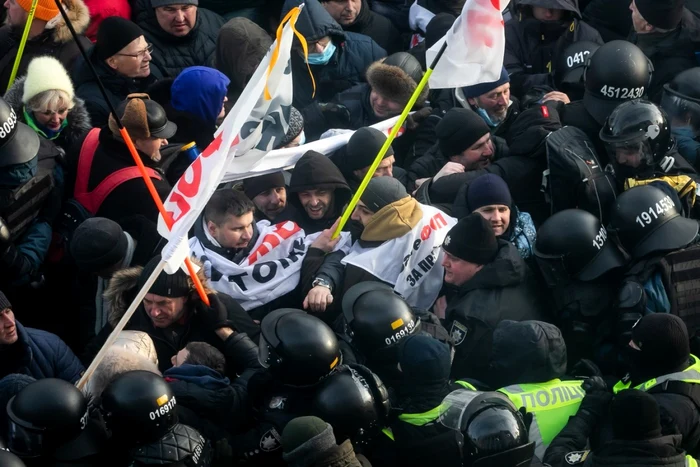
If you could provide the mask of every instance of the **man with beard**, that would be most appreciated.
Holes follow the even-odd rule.
[[[371,10],[369,3],[365,0],[326,0],[321,2],[322,5],[335,21],[339,23],[343,30],[366,35],[373,39],[376,43],[390,54],[402,50],[401,38],[399,32],[393,25],[389,19]]]
[[[287,201],[287,189],[282,171],[250,178],[243,181],[243,190],[248,198],[252,200],[256,208],[255,213],[255,218],[259,220],[267,219],[274,224],[288,217],[292,210]]]

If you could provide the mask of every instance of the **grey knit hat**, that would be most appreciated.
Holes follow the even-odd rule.
[[[392,177],[386,177],[373,177],[359,199],[373,212],[377,212],[386,206],[399,200],[409,196],[404,186],[396,179]]]
[[[289,128],[283,139],[282,139],[277,148],[281,148],[292,142],[304,129],[304,119],[302,114],[295,107],[291,107],[290,114]]]
[[[151,4],[152,8],[156,8],[165,6],[176,5],[193,5],[198,6],[198,0],[151,0]]]
[[[303,467],[313,465],[315,460],[320,454],[337,445],[332,426],[316,416],[302,416],[294,419],[287,424],[282,435],[283,457],[284,461],[291,467]]]

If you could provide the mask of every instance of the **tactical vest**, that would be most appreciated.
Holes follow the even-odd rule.
[[[671,382],[681,382],[695,385],[700,384],[700,359],[694,355],[691,355],[693,364],[681,372],[673,373],[655,378],[649,380],[634,387],[633,389],[649,392],[654,392],[655,388],[663,389]],[[614,385],[613,392],[616,394],[623,390],[629,389],[632,382],[625,378]]]
[[[55,185],[53,172],[56,166],[56,158],[58,154],[53,152],[49,154],[40,154],[36,175],[20,186],[13,189],[0,189],[0,214],[6,222],[10,232],[12,242],[20,237],[38,216],[52,192]],[[53,144],[47,141],[41,144]]]
[[[533,420],[529,428],[529,440],[536,443],[535,453],[539,458],[543,457],[545,451],[553,439],[565,426],[571,416],[575,415],[585,395],[585,390],[581,387],[583,380],[563,381],[555,379],[545,383],[519,384],[508,386],[498,390],[509,398],[517,408],[524,408],[533,415]]]

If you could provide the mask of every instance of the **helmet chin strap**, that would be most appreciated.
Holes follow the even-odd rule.
[[[671,156],[664,156],[662,160],[659,162],[659,166],[662,170],[665,173],[669,172],[673,166],[675,162],[675,158]]]

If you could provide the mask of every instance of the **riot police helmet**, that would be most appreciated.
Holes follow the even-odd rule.
[[[376,352],[397,345],[402,339],[418,332],[420,325],[420,320],[412,311],[410,306],[387,285],[376,281],[368,281],[358,283],[349,288],[343,297],[342,308],[347,333],[356,348],[366,356],[371,355]]]
[[[120,440],[126,447],[155,442],[166,434],[177,423],[176,406],[176,400],[170,385],[160,376],[148,371],[138,370],[124,373],[116,377],[103,392],[101,405],[106,426],[111,431],[113,438]]]
[[[587,60],[584,71],[585,91],[583,101],[585,108],[594,118],[601,126],[613,110],[621,103],[627,100],[642,98],[648,91],[653,70],[651,62],[639,48],[630,42],[622,40],[615,40],[606,43],[596,50]]]
[[[78,438],[87,425],[88,415],[88,404],[83,394],[73,385],[60,379],[48,378],[31,383],[10,399],[6,407],[10,427],[8,431],[7,448],[21,458],[34,458],[51,456],[61,445]]]
[[[583,78],[585,66],[587,61],[595,52],[601,46],[591,41],[578,41],[567,46],[554,62],[552,72],[555,87],[560,91],[566,93],[571,101],[582,99],[585,87]]]
[[[338,441],[349,439],[356,445],[368,443],[387,423],[390,410],[389,394],[381,379],[367,368],[358,364],[341,365],[336,372],[322,382],[315,394],[312,406],[312,414],[322,419],[331,425]]]
[[[662,190],[652,185],[644,185],[631,188],[619,195],[613,209],[609,226],[609,231],[615,235],[622,248],[634,259],[640,259],[652,253],[675,251],[685,247],[694,241],[698,233],[699,227],[698,221],[686,218],[681,215],[675,200],[668,194]]]
[[[675,76],[673,80],[664,85],[661,102],[661,106],[667,114],[671,120],[671,126],[680,125],[689,125],[696,136],[700,130],[700,67],[696,67],[684,71]]]
[[[38,153],[40,145],[40,138],[34,130],[21,121],[21,116],[0,96],[0,167],[21,164],[28,162],[36,157]]]
[[[160,439],[152,443],[138,446],[130,450],[131,467],[137,467],[151,465],[165,465],[173,467],[207,467],[211,466],[212,451],[210,443],[205,439],[199,431],[189,426],[178,423]]]
[[[618,180],[639,176],[658,170],[665,173],[673,166],[674,158],[665,155],[675,147],[668,121],[664,111],[656,105],[648,101],[637,99],[620,104],[609,116],[599,134],[600,139],[605,142]]]
[[[21,459],[11,452],[6,450],[0,449],[0,466],[5,467],[26,467],[25,463]]]
[[[310,386],[316,384],[330,374],[341,363],[341,355],[336,335],[329,326],[318,318],[298,309],[285,308],[274,311],[264,317],[261,323],[261,337],[259,341],[259,361],[275,377],[284,384],[292,386]]]
[[[533,249],[536,261],[548,286],[553,287],[573,280],[592,281],[612,270],[621,267],[625,264],[625,258],[613,241],[608,239],[607,231],[596,216],[586,211],[578,209],[568,209],[554,214],[541,225]]]
[[[535,451],[535,443],[528,440],[528,429],[522,415],[506,396],[498,392],[483,392],[464,390],[457,390],[447,396],[441,405],[440,422],[447,427],[464,433],[463,461],[465,466],[480,467],[492,467],[503,466],[522,467],[529,466]]]

